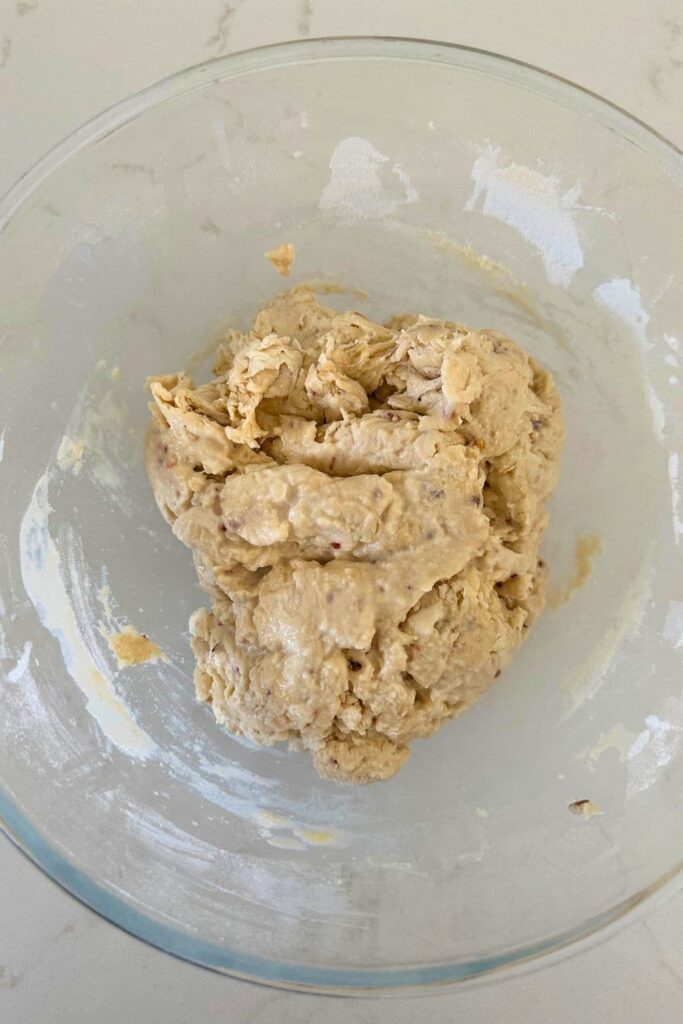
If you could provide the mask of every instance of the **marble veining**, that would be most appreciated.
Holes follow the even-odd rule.
[[[302,0],[301,4],[299,17],[297,23],[297,32],[299,36],[308,37],[311,33],[311,24],[314,12],[312,0]]]
[[[9,36],[4,36],[0,45],[0,69],[5,67],[10,59],[12,50],[12,40]]]
[[[16,0],[16,12],[19,17],[22,17],[38,9],[39,5],[37,0]]]
[[[230,2],[224,2],[220,5],[219,10],[214,22],[214,30],[204,43],[204,49],[209,50],[212,56],[216,57],[226,53],[230,48],[230,36],[235,16],[238,10],[246,0],[230,0]]]
[[[659,57],[648,60],[647,80],[651,89],[658,97],[662,97],[664,92],[672,87],[683,71],[683,22],[670,17],[663,19],[661,23],[663,40],[662,51]]]

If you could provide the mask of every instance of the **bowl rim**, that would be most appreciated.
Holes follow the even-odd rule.
[[[356,57],[396,59],[419,57],[429,63],[443,63],[491,73],[519,85],[536,85],[544,95],[590,117],[633,143],[650,156],[655,156],[668,172],[683,185],[683,149],[646,122],[592,90],[544,68],[503,54],[463,44],[409,36],[369,35],[340,35],[288,40],[233,52],[180,70],[134,93],[90,118],[50,148],[0,196],[0,234],[4,230],[15,211],[50,173],[81,150],[107,136],[161,103],[189,93],[211,81],[218,82],[250,72],[290,63],[303,63],[307,54],[311,60]],[[220,69],[226,73],[210,75]]]
[[[83,904],[133,936],[172,955],[228,975],[281,988],[352,995],[394,992],[431,992],[436,987],[470,985],[530,969],[584,949],[642,915],[654,901],[665,898],[683,886],[683,860],[650,885],[575,928],[497,955],[462,961],[412,967],[388,965],[377,968],[342,968],[305,965],[243,953],[197,939],[152,919],[95,882],[54,849],[38,829],[0,786],[0,829],[44,873]],[[530,89],[587,117],[635,145],[683,187],[683,150],[643,121],[598,94],[563,77],[526,62],[475,47],[414,37],[345,35],[284,41],[223,55],[173,73],[92,117],[51,148],[0,197],[0,236],[21,207],[53,171],[85,149],[157,107],[205,86],[273,67],[337,59],[412,60],[474,70]]]

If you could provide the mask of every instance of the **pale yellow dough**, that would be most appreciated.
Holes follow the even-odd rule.
[[[285,243],[274,249],[269,250],[265,254],[267,258],[280,275],[286,277],[290,275],[291,268],[295,255],[295,251],[294,246],[290,243]]]
[[[265,745],[283,741],[311,752],[319,775],[352,784],[390,778],[407,758],[409,741],[429,734],[476,700],[494,681],[543,605],[544,572],[538,549],[546,521],[544,504],[555,486],[563,430],[557,393],[552,378],[503,334],[407,314],[380,325],[355,312],[338,313],[318,304],[312,290],[301,286],[276,297],[256,317],[250,333],[232,332],[220,350],[211,382],[197,386],[183,373],[152,379],[154,418],[148,437],[147,464],[157,503],[176,534],[193,552],[200,583],[210,596],[212,608],[197,611],[191,618],[197,694],[227,729]]]

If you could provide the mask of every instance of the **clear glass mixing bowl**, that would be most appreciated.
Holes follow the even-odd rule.
[[[51,877],[112,921],[165,950],[213,968],[272,983],[337,990],[422,985],[471,978],[586,938],[674,880],[683,849],[683,608],[680,361],[683,356],[683,161],[672,146],[616,108],[548,74],[489,54],[425,41],[358,39],[306,41],[227,57],[184,72],[117,107],[78,131],[15,186],[0,208],[0,600],[0,814],[7,831]],[[187,619],[202,602],[188,551],[175,540],[154,506],[142,462],[146,375],[180,368],[226,324],[243,324],[281,284],[263,251],[288,240],[297,246],[294,281],[322,276],[368,293],[331,296],[376,316],[411,310],[505,330],[553,371],[562,391],[568,436],[545,548],[551,569],[551,604],[509,670],[470,712],[415,748],[406,767],[389,783],[349,789],[318,780],[306,755],[254,748],[218,730],[209,710],[194,701]],[[167,659],[119,670],[106,637],[129,624],[152,637]],[[590,800],[602,814],[569,813],[576,800]]]

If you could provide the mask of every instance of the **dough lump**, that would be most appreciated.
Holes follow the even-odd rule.
[[[302,286],[276,296],[256,317],[249,333],[231,332],[221,346],[211,381],[197,386],[183,373],[152,378],[153,414],[145,457],[156,501],[177,537],[192,550],[199,580],[212,602],[190,618],[197,698],[210,704],[219,723],[230,731],[266,745],[282,742],[310,751],[319,775],[350,784],[390,778],[407,758],[411,740],[427,735],[471,705],[495,680],[542,607],[545,575],[538,548],[546,523],[545,503],[555,486],[563,431],[558,396],[552,378],[505,335],[421,316],[401,315],[381,325],[354,311],[340,313],[319,304],[312,289]]]

